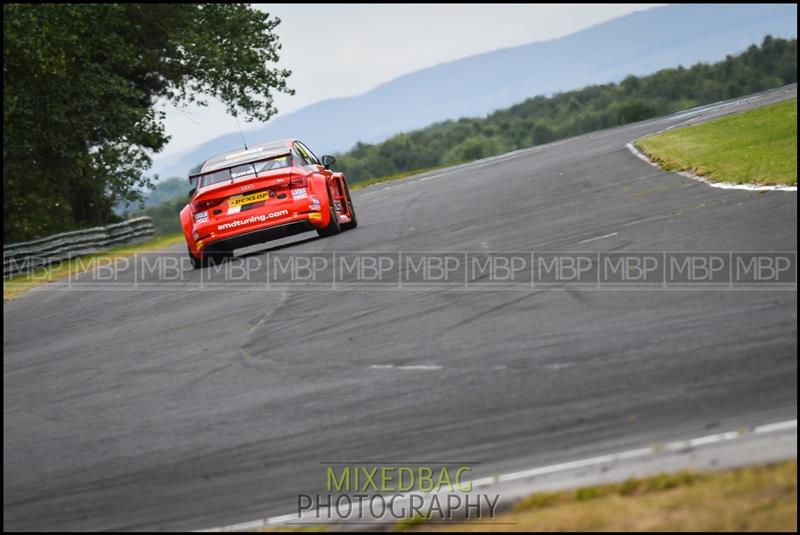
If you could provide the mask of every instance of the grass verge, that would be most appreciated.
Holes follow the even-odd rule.
[[[101,252],[76,258],[69,261],[61,262],[26,273],[18,274],[4,279],[3,290],[3,298],[4,302],[11,300],[31,289],[68,276],[73,273],[79,272],[82,266],[90,265],[94,259],[116,259],[126,257],[138,252],[153,251],[168,247],[180,242],[184,239],[182,234],[170,234],[157,237],[138,244],[120,245]]]
[[[627,480],[622,483],[582,488],[574,490],[533,494],[519,502],[513,511],[499,515],[496,519],[465,524],[415,526],[420,530],[469,531],[744,531],[797,531],[797,463],[794,459],[776,464],[751,466],[721,472],[700,472],[688,471]],[[490,523],[512,523],[502,525]]]
[[[783,102],[736,114],[705,123],[674,130],[639,140],[635,145],[667,171],[690,171],[696,174],[719,181],[741,184],[778,185],[797,185],[797,98]]]

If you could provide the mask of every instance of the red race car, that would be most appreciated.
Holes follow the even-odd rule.
[[[200,268],[209,262],[232,256],[235,249],[316,229],[323,238],[357,226],[357,221],[345,175],[329,170],[336,158],[326,155],[320,160],[299,140],[284,140],[226,153],[208,160],[190,171],[189,179],[193,186],[189,203],[180,211],[180,219],[193,267]]]

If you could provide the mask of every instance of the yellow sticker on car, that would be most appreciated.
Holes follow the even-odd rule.
[[[247,195],[241,195],[229,198],[228,201],[228,208],[239,207],[252,203],[267,200],[269,197],[269,191],[263,191]]]

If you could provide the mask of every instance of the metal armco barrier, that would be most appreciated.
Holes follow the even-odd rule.
[[[8,245],[3,247],[4,278],[22,271],[27,271],[79,256],[99,252],[116,245],[135,243],[153,236],[154,231],[151,217],[140,217],[111,225],[57,234],[45,238]]]

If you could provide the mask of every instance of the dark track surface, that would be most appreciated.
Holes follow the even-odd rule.
[[[394,291],[34,291],[4,305],[4,529],[201,529],[293,512],[298,494],[324,492],[323,461],[352,460],[481,461],[474,475],[502,472],[716,431],[797,417],[797,291],[543,291]],[[301,241],[283,251],[797,251],[797,193],[718,190],[651,167],[627,151],[625,143],[688,119],[676,116],[605,131],[486,162],[359,191],[354,196],[361,227],[331,238]],[[795,87],[721,109],[723,113],[796,95]],[[434,364],[442,368],[424,371],[370,366]]]

